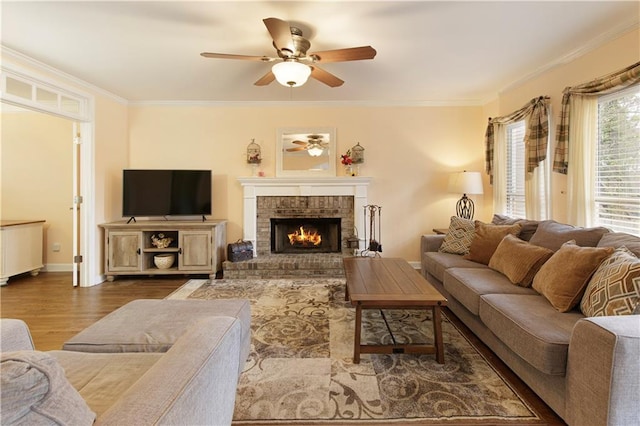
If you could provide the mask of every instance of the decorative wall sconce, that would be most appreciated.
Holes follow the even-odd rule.
[[[350,149],[352,164],[360,164],[364,163],[364,151],[365,149],[358,143]]]
[[[470,172],[464,171],[462,172],[457,172],[450,175],[448,189],[449,192],[454,193],[463,194],[462,198],[456,203],[456,213],[458,217],[469,219],[473,219],[474,215],[474,204],[472,200],[467,197],[467,194],[483,194],[483,190],[482,177],[480,172]]]
[[[255,143],[255,139],[251,139],[251,143],[247,147],[247,164],[253,164],[257,165],[261,164],[262,159],[261,152],[261,148],[259,144]]]

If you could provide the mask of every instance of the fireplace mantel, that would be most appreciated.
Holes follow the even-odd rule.
[[[275,178],[255,177],[241,177],[237,179],[243,187],[244,199],[243,227],[244,239],[252,242],[255,250],[257,230],[256,222],[257,212],[257,197],[262,196],[354,196],[354,222],[358,228],[364,221],[364,208],[367,204],[367,190],[372,177],[279,177]],[[361,247],[364,241],[360,241]]]

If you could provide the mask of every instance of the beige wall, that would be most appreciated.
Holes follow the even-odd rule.
[[[128,167],[169,168],[206,168],[214,171],[214,217],[229,219],[228,241],[242,237],[242,192],[236,177],[251,175],[251,168],[245,162],[245,149],[253,137],[262,145],[264,160],[262,167],[268,176],[275,175],[275,135],[279,127],[335,127],[339,156],[358,141],[365,149],[366,162],[361,169],[361,174],[373,178],[369,193],[369,202],[382,205],[382,242],[385,256],[399,256],[411,261],[419,260],[419,236],[435,227],[446,227],[459,195],[446,193],[448,173],[463,170],[484,170],[484,134],[487,117],[506,114],[520,107],[534,96],[551,95],[554,137],[562,90],[566,86],[579,84],[640,60],[640,34],[637,29],[574,60],[555,67],[526,82],[505,90],[483,106],[455,107],[370,107],[250,106],[129,106],[102,93],[81,87],[82,92],[89,92],[95,99],[95,164],[92,171],[95,175],[95,217],[97,223],[121,218],[121,170]],[[553,217],[564,222],[566,216],[565,177],[553,174]],[[476,218],[489,221],[492,214],[492,192],[485,177],[485,195],[474,197],[477,204]],[[95,228],[95,246],[88,250],[88,256],[102,265],[102,233]],[[43,73],[45,77],[73,86],[73,82]],[[364,224],[356,224],[362,234]],[[338,166],[338,174],[344,174],[343,169]],[[63,202],[68,209],[68,199]]]
[[[1,167],[2,172],[1,187],[1,219],[23,219],[46,220],[44,225],[43,262],[49,270],[68,270],[72,261],[72,215],[70,210],[72,198],[72,122],[61,118],[11,107],[3,106],[1,134]],[[54,253],[53,248],[54,243],[60,244],[60,251]]]
[[[264,159],[262,167],[267,176],[275,176],[275,141],[277,129],[283,127],[335,127],[338,150],[334,160],[339,163],[339,156],[358,142],[365,148],[365,164],[361,166],[361,175],[373,177],[369,192],[369,203],[382,205],[382,242],[385,256],[399,256],[411,261],[419,261],[419,236],[435,227],[447,226],[459,195],[446,192],[449,171],[483,170],[483,121],[481,107],[286,107],[131,106],[129,116],[130,168],[206,168],[214,171],[213,217],[229,219],[228,240],[232,241],[242,237],[242,189],[236,178],[251,175],[251,167],[245,162],[246,148],[253,137],[261,145]],[[484,201],[491,198],[479,196],[477,218],[487,220],[491,213]],[[364,233],[363,224],[356,224],[360,235]],[[338,165],[338,175],[344,175],[344,169]]]
[[[558,122],[563,91],[565,87],[578,85],[621,69],[640,61],[640,30],[636,29],[570,62],[555,67],[534,78],[501,93],[498,100],[493,103],[492,114],[505,115],[521,107],[534,97],[546,95],[551,97],[552,115],[551,137],[552,141],[552,156],[555,145],[556,126]],[[552,217],[556,220],[564,222],[567,220],[566,176],[558,173],[552,173]]]

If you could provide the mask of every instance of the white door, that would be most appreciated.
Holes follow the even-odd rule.
[[[81,186],[81,151],[82,141],[80,129],[80,123],[74,122],[73,125],[73,201],[72,205],[73,225],[73,237],[73,287],[81,285],[81,268],[82,264],[81,243],[81,207],[82,203]]]

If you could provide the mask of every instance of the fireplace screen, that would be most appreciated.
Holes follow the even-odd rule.
[[[311,252],[322,253],[340,252],[341,230],[341,218],[287,218],[283,219],[271,219],[271,251],[274,253],[307,253]]]

